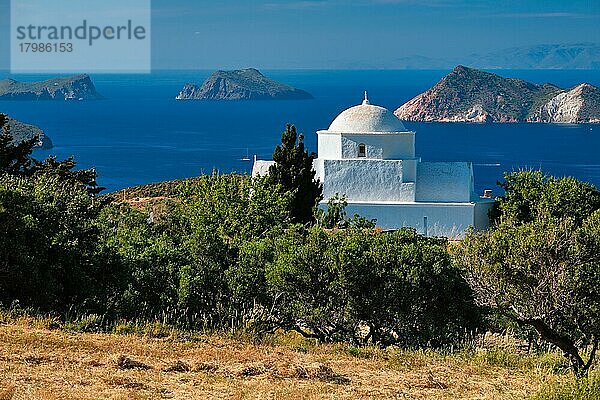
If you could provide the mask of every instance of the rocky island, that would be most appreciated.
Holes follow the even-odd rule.
[[[600,89],[585,82],[569,89],[563,89],[552,84],[535,84],[519,79],[505,78],[495,74],[461,66],[457,66],[434,86],[401,106],[393,113],[402,120],[417,121],[461,122],[531,122],[554,123],[600,123]]]
[[[8,123],[9,128],[11,133],[13,137],[13,143],[17,143],[37,137],[38,138],[38,142],[36,147],[44,149],[49,149],[53,147],[52,141],[50,139],[39,127],[21,122],[10,117],[6,116]]]
[[[229,71],[215,71],[201,86],[191,83],[186,84],[176,97],[177,100],[282,100],[286,99],[297,100],[314,98],[307,92],[273,80],[265,76],[257,70],[252,68]]]
[[[37,82],[21,82],[11,79],[5,79],[0,81],[0,100],[59,100],[63,101],[72,100],[94,100],[103,98],[97,91],[93,83],[88,75],[75,75],[77,76],[55,78]]]

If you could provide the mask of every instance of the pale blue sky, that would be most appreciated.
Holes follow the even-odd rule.
[[[287,1],[265,0],[205,1],[153,0],[152,50],[154,69],[199,69],[230,68],[250,66],[266,69],[309,68],[393,68],[396,61],[403,57],[417,55],[432,57],[461,57],[475,52],[484,53],[505,48],[543,44],[600,43],[600,0],[556,0],[534,1],[499,0],[427,0],[291,0]],[[0,69],[7,66],[7,32],[0,34]],[[7,31],[9,23],[6,10],[7,0],[0,0],[0,29]]]

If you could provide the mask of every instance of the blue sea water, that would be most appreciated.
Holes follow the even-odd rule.
[[[305,142],[310,150],[316,151],[316,131],[327,127],[339,112],[361,102],[364,90],[368,90],[371,103],[384,106],[392,110],[433,85],[449,71],[264,71],[268,76],[311,92],[316,99],[300,101],[211,102],[175,101],[175,97],[185,82],[202,82],[211,71],[158,71],[148,75],[91,75],[97,89],[106,100],[85,102],[22,102],[0,101],[0,111],[26,122],[41,126],[56,146],[51,150],[37,150],[33,155],[40,159],[52,153],[59,158],[74,156],[82,168],[96,167],[99,174],[99,183],[110,191],[135,185],[209,173],[214,169],[224,172],[250,172],[251,162],[241,160],[247,154],[269,159],[286,123],[293,123],[305,136]],[[569,175],[600,186],[600,125],[421,123],[406,122],[407,129],[416,130],[417,154],[425,161],[470,161],[474,163],[476,191],[495,187],[503,172],[521,168],[542,168],[549,173],[561,176]],[[549,82],[566,88],[585,81],[600,86],[600,71],[500,71],[503,76],[516,77],[539,83]],[[49,77],[38,75],[12,75],[17,80],[41,80]]]

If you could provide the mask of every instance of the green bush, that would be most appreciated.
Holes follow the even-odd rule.
[[[530,222],[537,219],[552,218],[573,218],[578,225],[592,213],[600,208],[600,192],[591,184],[579,181],[572,177],[556,178],[545,174],[539,170],[525,170],[504,174],[504,181],[500,185],[505,191],[505,195],[498,199],[497,206],[491,216],[498,222],[502,220],[512,220],[518,222]]]
[[[92,309],[100,307],[117,282],[113,268],[106,264],[97,250],[99,237],[96,218],[101,208],[84,186],[63,180],[55,175],[39,174],[32,177],[5,175],[0,175],[0,277],[0,303],[7,305],[18,299],[24,307],[35,307],[45,311],[63,311],[74,305],[85,304]]]
[[[371,342],[384,345],[396,343],[405,346],[438,346],[462,341],[477,327],[479,312],[473,304],[470,290],[458,272],[451,264],[446,240],[422,237],[411,229],[403,229],[392,233],[378,234],[369,229],[350,229],[327,232],[319,228],[313,228],[304,235],[300,231],[276,239],[273,262],[267,264],[267,287],[272,296],[278,299],[277,313],[280,323],[288,329],[294,329],[307,336],[329,341]]]
[[[101,229],[101,238],[100,243],[105,253],[111,255],[113,263],[117,265],[122,272],[122,288],[112,302],[114,312],[117,316],[138,317],[152,319],[159,315],[161,311],[174,308],[177,304],[177,290],[179,269],[187,260],[185,252],[182,248],[181,237],[184,233],[183,226],[177,215],[177,208],[166,206],[162,215],[153,222],[149,223],[149,214],[123,204],[114,204],[104,208],[99,218]]]
[[[421,237],[413,229],[390,233],[377,233],[371,227],[328,230],[291,224],[288,212],[288,198],[262,180],[251,181],[247,177],[235,175],[215,175],[190,182],[185,186],[185,194],[169,201],[159,209],[151,205],[140,211],[125,205],[109,205],[101,213],[102,243],[113,253],[126,273],[125,288],[117,304],[117,318],[157,319],[165,323],[197,329],[243,330],[259,334],[272,332],[281,327],[326,341],[372,342],[382,345],[395,343],[407,346],[440,346],[450,343],[459,343],[468,337],[479,324],[479,311],[473,304],[470,290],[450,261],[446,240]]]
[[[167,323],[199,329],[227,329],[241,327],[248,319],[247,315],[256,303],[261,304],[266,300],[259,295],[265,292],[264,280],[252,272],[253,258],[244,255],[253,243],[281,231],[289,223],[288,203],[290,197],[281,195],[278,188],[271,187],[262,179],[252,181],[248,176],[214,174],[171,186],[172,198],[149,204],[144,209],[136,209],[126,204],[114,204],[106,206],[100,216],[102,231],[101,242],[107,254],[112,254],[125,273],[124,284],[125,288],[115,303],[115,318],[130,318],[159,319]]]

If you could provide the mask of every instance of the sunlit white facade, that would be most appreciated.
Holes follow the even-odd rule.
[[[477,230],[487,229],[489,222],[488,213],[493,204],[493,199],[481,197],[475,194],[473,186],[473,170],[471,162],[423,162],[415,153],[415,132],[406,130],[401,121],[390,111],[382,107],[371,105],[365,93],[365,98],[362,104],[349,108],[338,115],[327,129],[318,131],[318,157],[314,162],[315,175],[323,184],[323,206],[336,194],[345,195],[348,204],[346,211],[348,215],[358,214],[366,218],[377,220],[377,226],[386,229],[395,229],[405,226],[415,227],[418,231],[432,236],[461,237],[470,225]],[[253,176],[266,174],[272,161],[258,161],[253,164]]]

